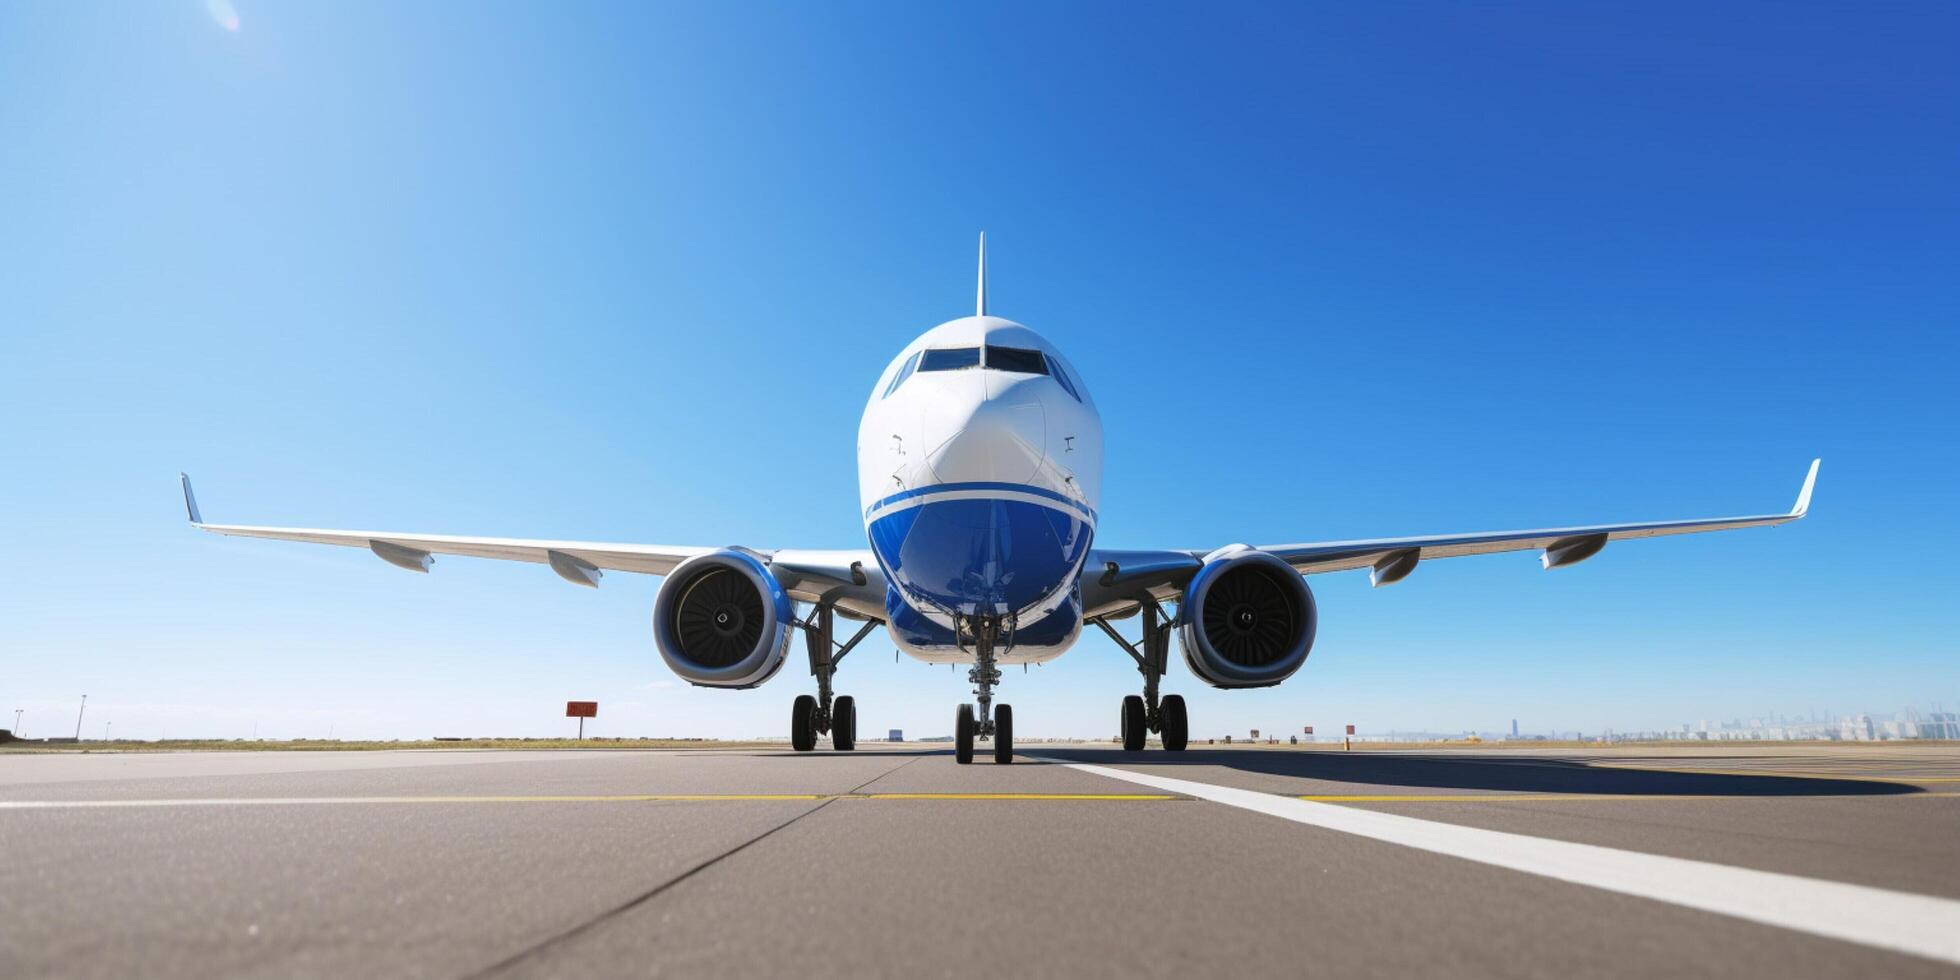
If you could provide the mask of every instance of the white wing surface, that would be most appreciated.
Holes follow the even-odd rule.
[[[1784,513],[1685,520],[1635,522],[1521,530],[1377,538],[1342,541],[1255,545],[1255,549],[1275,554],[1304,575],[1369,567],[1374,585],[1387,585],[1405,578],[1421,560],[1539,549],[1545,569],[1575,564],[1595,554],[1611,541],[1776,525],[1804,518],[1808,511],[1821,462],[1813,460],[1792,510]],[[1117,613],[1147,595],[1161,600],[1171,598],[1198,568],[1208,551],[1096,551],[1091,552],[1089,570],[1084,577],[1085,606],[1093,617],[1101,610]]]
[[[391,564],[414,571],[427,572],[437,555],[526,562],[547,565],[572,584],[597,587],[603,571],[664,575],[686,559],[721,549],[707,547],[465,536],[388,531],[319,529],[207,523],[203,520],[188,477],[180,474],[187,513],[192,526],[215,534],[363,548]],[[793,598],[806,601],[837,599],[849,611],[865,615],[874,609],[882,620],[884,581],[868,551],[769,550],[748,549],[765,560]]]

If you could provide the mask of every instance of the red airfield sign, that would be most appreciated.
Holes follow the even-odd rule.
[[[589,718],[596,717],[598,709],[597,701],[568,701],[566,708],[566,717],[577,718]]]

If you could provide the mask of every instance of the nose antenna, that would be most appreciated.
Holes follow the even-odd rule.
[[[985,232],[981,231],[979,238],[979,253],[976,304],[976,316],[987,316],[986,259]]]

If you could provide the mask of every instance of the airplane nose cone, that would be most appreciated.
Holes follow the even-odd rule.
[[[1016,385],[964,406],[943,405],[926,416],[928,459],[935,478],[944,483],[986,482],[1025,483],[1033,481],[1044,457],[1046,438],[1043,405],[1035,393],[1018,391]]]

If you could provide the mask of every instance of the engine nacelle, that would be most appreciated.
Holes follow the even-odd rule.
[[[1298,572],[1276,556],[1240,545],[1212,552],[1186,588],[1180,608],[1180,643],[1187,665],[1203,682],[1218,688],[1252,688],[1276,685],[1297,671],[1310,653],[1317,627],[1317,609],[1311,590]]]
[[[788,651],[793,620],[792,601],[766,565],[752,554],[736,550],[722,550],[690,558],[672,569],[660,587],[654,603],[653,624],[656,644],[665,662],[678,675],[694,685],[729,688],[751,688],[769,679],[782,667]]]

